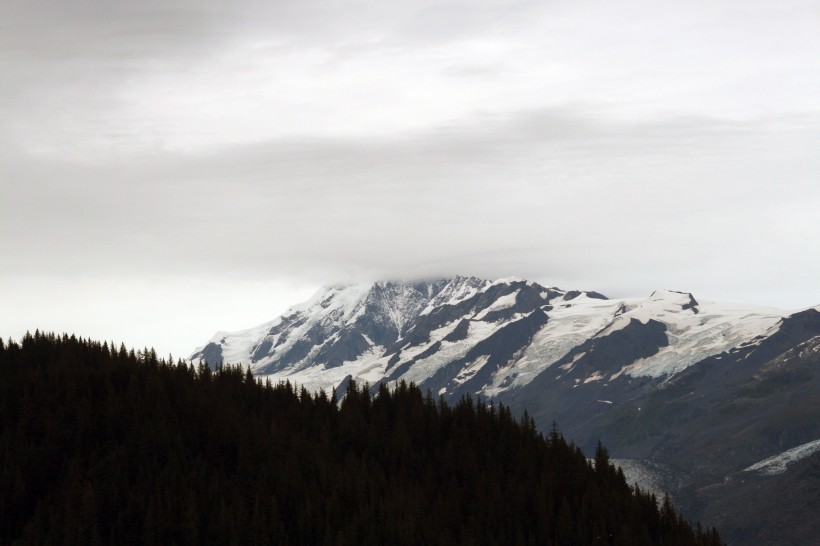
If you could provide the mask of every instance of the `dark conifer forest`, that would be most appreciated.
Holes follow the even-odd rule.
[[[591,461],[555,429],[544,437],[529,418],[515,419],[508,408],[468,398],[451,407],[411,385],[382,386],[373,396],[365,385],[351,384],[341,404],[324,394],[313,394],[289,384],[260,383],[240,368],[225,367],[216,371],[156,357],[153,350],[136,351],[68,336],[35,333],[17,343],[0,340],[0,544],[232,545],[292,544],[721,545],[717,531],[691,527],[669,503],[628,485],[601,445]]]

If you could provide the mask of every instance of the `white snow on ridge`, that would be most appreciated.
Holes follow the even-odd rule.
[[[520,291],[516,291],[501,297],[496,300],[489,306],[473,317],[476,320],[482,320],[489,313],[506,309],[514,306],[518,295]]]
[[[269,330],[281,322],[281,317],[271,321],[267,322],[252,328],[235,332],[217,332],[209,342],[220,345],[222,349],[222,359],[224,364],[242,364],[246,366],[250,363],[250,349],[254,347],[259,340],[266,336]],[[195,353],[203,350],[205,345],[196,349]]]
[[[469,277],[471,278],[458,276],[451,280],[429,303],[420,313],[420,315],[428,314],[438,307],[445,306],[453,306],[472,297],[481,292],[491,285],[490,281]]]
[[[489,360],[489,355],[482,355],[472,362],[466,367],[460,371],[458,375],[454,379],[455,384],[462,384],[474,376]]]
[[[470,319],[467,337],[462,340],[454,342],[443,341],[438,351],[426,358],[416,361],[402,377],[405,381],[419,383],[433,376],[436,372],[449,363],[462,358],[467,355],[470,349],[482,340],[487,338],[503,327],[522,318],[518,314],[509,321],[496,323],[490,323]],[[405,362],[414,356],[423,352],[429,345],[410,353],[402,352],[402,362]],[[457,322],[446,328],[450,330],[455,329]],[[435,332],[441,332],[445,329],[440,329]],[[447,335],[437,334],[443,337]]]
[[[655,290],[647,299],[628,299],[620,300],[624,308],[625,312],[614,319],[611,325],[599,333],[597,337],[603,337],[626,327],[634,318],[643,324],[647,324],[651,319],[667,322],[664,318],[674,321],[685,320],[690,315],[695,315],[693,310],[684,310],[683,306],[690,303],[690,294],[665,290]],[[680,317],[685,314],[687,317]]]
[[[535,335],[531,343],[513,365],[498,371],[491,384],[484,389],[484,393],[489,396],[496,395],[507,388],[524,386],[578,345],[584,342],[610,323],[614,314],[620,307],[622,300],[605,300],[589,298],[584,294],[563,305],[555,306],[548,314],[548,322]]]
[[[381,306],[396,328],[400,335],[404,335],[406,325],[411,322],[418,316],[419,308],[419,298],[425,298],[425,296],[413,288],[405,285],[393,286],[392,290],[398,290],[398,293],[394,292],[391,297],[387,297],[379,301]],[[376,283],[381,287],[386,288],[385,283]],[[427,300],[421,299],[422,302]]]
[[[625,311],[614,319],[610,325],[600,331],[596,337],[604,337],[624,328],[634,319],[645,325],[651,320],[663,322],[667,328],[668,346],[662,348],[653,356],[639,360],[625,367],[610,378],[613,379],[625,372],[629,375],[654,377],[671,376],[693,364],[708,357],[727,351],[758,336],[762,339],[776,332],[777,323],[789,313],[778,309],[738,304],[707,301],[697,301],[697,311],[683,308],[691,303],[691,294],[657,289],[646,299],[609,300],[621,302]]]
[[[460,321],[453,321],[455,322],[450,322],[439,328],[430,332],[430,337],[429,342],[424,344],[413,346],[408,343],[402,348],[400,356],[400,362],[405,362],[413,358],[427,350],[437,342],[441,341],[457,327]]]
[[[489,397],[526,385],[588,339],[604,337],[624,328],[634,319],[644,324],[654,320],[664,323],[669,344],[651,357],[635,361],[608,378],[596,372],[584,382],[611,380],[625,373],[632,376],[668,377],[701,360],[737,347],[755,345],[778,330],[781,319],[790,314],[777,309],[713,302],[697,302],[697,312],[691,308],[691,294],[660,290],[648,297],[610,300],[590,298],[585,292],[567,301],[555,297],[551,305],[542,307],[548,316],[548,322],[536,332],[530,344],[494,373],[481,392]],[[299,342],[316,338],[315,331],[321,332],[323,341],[310,344],[308,354],[269,377],[274,381],[287,379],[312,390],[333,388],[349,374],[360,381],[378,382],[389,372],[384,351],[393,341],[362,334],[370,349],[355,360],[330,369],[312,360],[327,346],[338,341],[340,332],[349,330],[363,313],[372,311],[379,324],[395,326],[402,336],[418,317],[441,307],[458,305],[493,286],[520,281],[516,278],[488,281],[471,277],[455,277],[431,298],[432,290],[419,292],[411,286],[394,283],[368,283],[349,286],[333,286],[319,290],[308,301],[288,309],[282,317],[243,331],[217,333],[210,341],[221,346],[223,363],[248,365],[255,349],[264,343],[266,356],[252,364],[252,371],[259,373],[277,362]],[[440,342],[434,353],[413,363],[402,375],[401,379],[422,383],[448,364],[464,357],[478,343],[525,315],[519,314],[495,323],[483,322],[489,313],[510,308],[515,305],[519,290],[490,301],[487,308],[467,311],[431,333],[428,342],[415,345],[405,339],[400,363],[409,362]],[[466,382],[488,361],[477,359],[456,372],[456,383]],[[468,320],[469,327],[465,339],[453,342],[443,341],[463,320]],[[269,334],[271,329],[289,323],[295,324],[274,335]],[[575,362],[585,355],[577,354]]]
[[[816,336],[808,340],[802,344],[802,345],[811,347],[809,349],[810,352],[820,352],[820,340],[820,336]]]
[[[356,361],[348,361],[337,367],[329,368],[323,366],[309,366],[294,370],[292,368],[282,372],[273,374],[257,375],[262,380],[269,379],[275,384],[281,381],[289,381],[298,388],[305,387],[308,391],[315,392],[323,389],[328,395],[349,375],[353,376],[357,381],[375,384],[384,377],[385,367],[384,361],[379,358],[385,348],[377,345],[373,347]]]
[[[251,365],[252,371],[263,368],[275,360],[277,355],[289,350],[314,325],[321,322],[338,322],[346,323],[354,319],[364,311],[363,301],[375,283],[367,283],[342,287],[336,286],[319,289],[310,299],[305,302],[291,307],[281,316],[276,319],[248,329],[232,332],[219,332],[209,341],[221,346],[223,364],[232,364]],[[283,322],[283,317],[290,317],[294,315],[301,315],[305,322],[291,331],[284,343],[274,349],[270,357],[251,364],[252,351],[267,338],[275,345],[279,336],[269,336],[268,332]]]
[[[698,307],[699,313],[681,312],[674,313],[674,308],[656,308],[653,318],[666,324],[669,345],[660,349],[658,353],[648,358],[639,360],[625,367],[622,371],[629,375],[655,377],[670,376],[705,358],[725,352],[757,336],[767,337],[776,331],[777,325],[788,313],[777,309],[718,302],[699,302]],[[631,316],[630,311],[618,318]]]
[[[586,384],[591,382],[598,381],[602,380],[604,377],[601,373],[600,371],[595,371],[592,375],[584,379],[583,383]]]
[[[344,286],[333,286],[321,288],[310,298],[306,301],[290,308],[285,312],[285,316],[298,312],[310,311],[315,313],[318,311],[319,316],[324,317],[336,312],[347,319],[353,313],[358,311],[358,307],[375,284],[371,282]]]
[[[812,455],[820,450],[820,439],[801,445],[774,456],[768,458],[744,469],[745,472],[757,472],[763,475],[771,476],[785,473],[789,465]]]
[[[618,299],[602,300],[581,296],[562,306],[556,306],[548,312],[549,320],[536,334],[517,362],[498,371],[491,384],[484,388],[484,395],[493,396],[507,389],[525,385],[574,348],[592,337],[603,337],[626,326],[633,318],[646,325],[651,318],[666,324],[669,344],[651,357],[639,360],[625,367],[609,379],[613,379],[624,373],[634,376],[670,377],[689,366],[706,358],[729,350],[758,336],[765,337],[775,332],[779,323],[788,313],[778,309],[719,302],[697,302],[698,313],[681,307],[690,303],[690,294],[668,291],[655,291],[648,299]],[[615,316],[621,309],[627,309],[622,314]]]

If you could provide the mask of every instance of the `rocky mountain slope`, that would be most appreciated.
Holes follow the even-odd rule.
[[[787,313],[774,309],[701,302],[689,294],[659,290],[646,299],[612,300],[594,292],[566,291],[516,279],[492,281],[457,276],[452,279],[414,283],[383,282],[323,288],[307,302],[292,308],[277,319],[248,330],[233,333],[221,332],[191,356],[215,366],[218,362],[250,365],[254,374],[289,379],[312,388],[332,388],[348,375],[372,383],[405,379],[450,397],[468,393],[494,396],[524,387],[551,367],[557,370],[551,379],[587,384],[621,377],[669,378],[698,361],[774,331]],[[617,363],[604,356],[615,350]]]
[[[811,451],[778,475],[755,471],[753,465],[820,439],[820,352],[820,312],[816,307],[792,313],[770,308],[702,301],[687,293],[659,290],[642,299],[609,299],[597,293],[549,288],[521,279],[484,280],[459,276],[451,279],[412,283],[386,282],[326,288],[273,321],[245,331],[219,334],[192,355],[191,359],[248,365],[256,375],[294,382],[312,389],[335,389],[348,378],[375,383],[407,380],[453,401],[466,393],[502,401],[518,412],[528,411],[544,431],[557,421],[565,435],[591,453],[599,438],[637,475],[652,476],[653,483],[672,494],[690,517],[727,529],[724,537],[738,543],[802,544],[809,531],[820,537],[820,523],[814,515],[820,503],[820,454]],[[750,491],[778,491],[797,471],[814,477],[814,485],[778,505],[743,503]],[[786,526],[775,523],[786,513],[792,518],[807,516],[803,524]],[[766,507],[765,517],[756,513]]]

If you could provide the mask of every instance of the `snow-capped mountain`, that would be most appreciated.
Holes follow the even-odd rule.
[[[549,370],[549,377],[571,379],[576,383],[605,382],[624,376],[668,379],[700,360],[770,335],[788,314],[775,309],[697,301],[691,294],[658,290],[645,299],[609,299],[595,292],[565,291],[518,279],[484,280],[471,277],[457,277],[450,279],[416,283],[382,282],[324,288],[303,304],[292,308],[275,320],[241,332],[218,332],[207,345],[197,350],[190,358],[207,362],[249,365],[256,375],[288,380],[310,388],[332,389],[348,376],[373,384],[383,381],[408,380],[446,396],[468,393],[495,396],[521,388]]]
[[[820,307],[791,312],[776,309],[700,300],[688,293],[658,289],[645,298],[609,299],[595,292],[549,288],[521,279],[482,280],[468,276],[425,282],[382,282],[325,288],[275,320],[244,331],[219,333],[191,356],[192,361],[249,365],[255,375],[341,394],[348,378],[372,384],[405,380],[451,400],[471,393],[503,402],[519,415],[526,410],[543,431],[556,421],[565,435],[591,454],[599,438],[633,476],[652,476],[652,486],[670,492],[689,518],[718,526],[731,544],[803,544],[820,533],[820,524],[811,506],[818,506],[820,463],[820,361]],[[815,522],[800,526],[783,526],[785,520]]]

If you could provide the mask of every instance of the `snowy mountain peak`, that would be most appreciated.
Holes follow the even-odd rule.
[[[473,277],[457,276],[448,280],[444,285],[429,301],[427,306],[422,310],[421,314],[426,314],[438,307],[449,305],[455,305],[475,295],[491,284],[490,281]]]
[[[687,292],[677,291],[665,289],[656,290],[651,293],[649,299],[650,302],[662,302],[671,306],[679,305],[682,310],[690,310],[697,315],[698,311],[698,302],[691,293]]]
[[[289,379],[312,388],[334,388],[348,375],[363,383],[404,379],[449,396],[465,392],[496,396],[524,387],[538,377],[569,377],[583,385],[629,377],[669,378],[703,359],[752,344],[757,345],[777,332],[785,313],[778,310],[699,301],[687,292],[656,290],[647,298],[610,300],[595,292],[568,291],[513,277],[491,281],[465,275],[445,279],[411,282],[384,281],[323,287],[306,302],[291,308],[278,319],[244,331],[218,334],[191,356],[214,365],[219,362],[250,365],[255,374]]]

